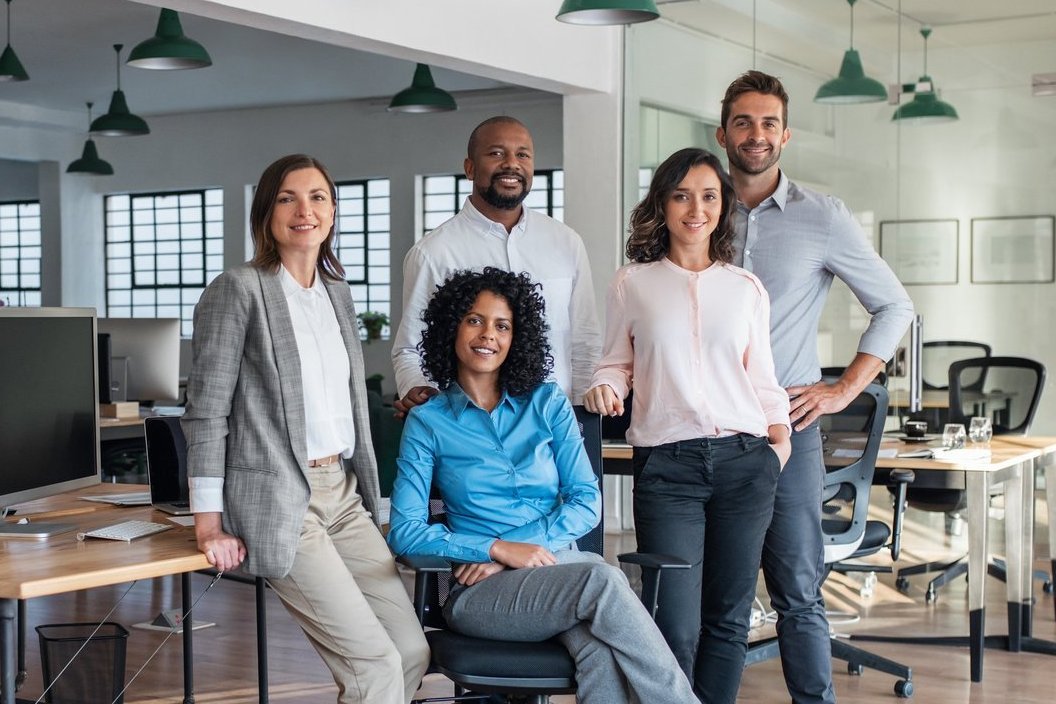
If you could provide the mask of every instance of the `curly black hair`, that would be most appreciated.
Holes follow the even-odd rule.
[[[499,372],[499,387],[513,396],[526,395],[548,378],[554,365],[547,337],[548,326],[545,321],[545,305],[540,284],[533,282],[527,273],[518,274],[488,266],[481,271],[462,270],[454,273],[438,287],[422,316],[425,326],[418,348],[421,353],[423,373],[442,390],[457,381],[459,364],[455,350],[455,342],[459,325],[482,291],[488,291],[505,299],[513,313],[513,336],[508,355]]]

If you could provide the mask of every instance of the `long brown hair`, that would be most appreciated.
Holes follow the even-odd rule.
[[[665,257],[670,248],[670,235],[665,222],[664,207],[671,195],[687,175],[690,169],[704,164],[714,170],[720,182],[722,204],[719,220],[709,240],[709,255],[712,260],[727,263],[732,260],[733,252],[732,214],[736,206],[736,198],[732,181],[717,157],[707,150],[696,148],[685,148],[672,154],[656,169],[646,195],[631,213],[626,253],[628,260],[642,263],[656,261]]]
[[[335,210],[334,223],[320,248],[317,265],[325,278],[335,281],[344,281],[344,270],[333,248],[336,235],[337,212],[337,188],[325,166],[315,158],[304,154],[294,154],[285,156],[275,161],[264,170],[254,193],[250,214],[250,224],[254,247],[254,255],[250,265],[269,271],[277,271],[281,261],[276,243],[270,229],[270,223],[276,199],[286,176],[291,172],[309,168],[317,169],[327,181]]]

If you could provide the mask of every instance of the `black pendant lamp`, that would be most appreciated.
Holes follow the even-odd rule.
[[[150,131],[146,121],[130,112],[123,92],[120,86],[120,54],[123,44],[114,44],[117,60],[117,89],[113,92],[108,112],[92,122],[90,128],[90,134],[101,136],[135,136],[149,134]]]
[[[397,93],[392,99],[387,109],[392,112],[425,113],[452,111],[457,110],[457,105],[452,95],[436,86],[433,80],[429,67],[425,64],[418,63],[413,77],[411,86]]]
[[[203,68],[212,65],[212,60],[202,45],[184,35],[178,13],[169,9],[162,9],[154,36],[140,43],[133,48],[126,63],[137,68],[161,70],[171,70]]]
[[[6,0],[7,6],[7,23],[6,27],[7,37],[7,43],[5,48],[0,57],[0,81],[8,82],[25,81],[30,78],[24,67],[12,48],[10,39],[11,31],[10,8],[11,0]]]
[[[72,162],[66,169],[66,173],[79,173],[93,175],[112,175],[114,171],[112,165],[99,157],[94,141],[89,136],[85,144],[81,158]],[[89,127],[92,121],[91,116],[92,102],[87,102]]]

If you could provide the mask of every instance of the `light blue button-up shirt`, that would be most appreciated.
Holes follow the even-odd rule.
[[[593,528],[601,518],[601,494],[570,403],[557,383],[544,383],[525,397],[504,396],[491,413],[477,407],[456,384],[409,412],[403,435],[392,499],[388,543],[397,554],[437,555],[465,562],[490,562],[490,548],[496,539],[537,544],[553,551],[564,549]],[[448,525],[429,524],[429,494],[434,482],[444,500]]]

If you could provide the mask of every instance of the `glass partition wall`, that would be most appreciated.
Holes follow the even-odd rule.
[[[666,18],[626,28],[624,197],[628,212],[641,197],[653,168],[675,149],[693,145],[715,150],[726,161],[714,137],[725,87],[740,73],[753,67],[780,77],[790,94],[789,121],[792,137],[780,161],[790,179],[841,198],[858,217],[864,231],[900,275],[924,320],[923,340],[976,340],[992,344],[995,354],[1026,356],[1056,369],[1056,286],[1053,280],[1053,216],[1056,212],[1056,141],[1044,138],[1056,125],[1056,96],[1032,95],[1030,77],[1056,54],[1056,38],[1004,41],[956,35],[948,46],[933,41],[928,53],[929,73],[941,79],[942,99],[955,105],[961,119],[944,124],[914,125],[891,119],[897,106],[887,102],[833,107],[812,102],[815,92],[831,75],[776,52],[753,49],[742,18],[717,15],[705,33]],[[819,331],[819,353],[823,364],[844,365],[852,358],[869,317],[844,285],[835,283]],[[923,59],[918,24],[889,17],[890,46],[862,50],[866,57],[881,57],[875,77],[889,85],[917,80]],[[1056,392],[1044,395],[1033,433],[1056,434]],[[780,28],[773,24],[758,34],[780,47]],[[836,72],[843,49],[833,49],[828,71]],[[925,265],[943,269],[922,281],[917,275]],[[904,387],[906,379],[895,376],[891,384]]]

